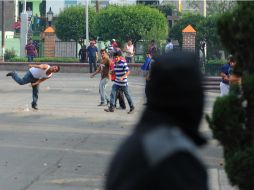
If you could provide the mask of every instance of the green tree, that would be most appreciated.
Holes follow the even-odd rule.
[[[254,41],[253,34],[254,24],[253,20],[254,16],[254,3],[245,1],[246,2],[238,2],[238,6],[231,12],[227,12],[220,17],[218,24],[218,30],[223,44],[237,59],[237,67],[234,71],[237,75],[242,75],[242,81],[241,90],[239,94],[239,87],[235,86],[230,86],[230,92],[228,96],[221,97],[216,100],[211,118],[207,117],[210,127],[213,131],[214,137],[220,141],[224,148],[225,168],[231,183],[238,186],[240,190],[254,190],[254,106],[254,58],[253,54],[254,50]]]
[[[139,4],[152,5],[159,4],[159,0],[136,0],[136,3]]]
[[[163,5],[159,4],[161,5],[153,5],[150,7],[156,8],[162,12],[165,16],[172,15],[172,14],[174,7],[172,5],[168,4]]]
[[[209,15],[220,14],[230,10],[234,8],[236,4],[236,1],[222,0],[210,0],[206,2],[207,4],[207,15]],[[196,9],[200,9],[201,6],[203,1],[189,0],[190,1],[186,1],[191,8]]]
[[[78,41],[85,33],[85,20],[86,22],[85,15],[85,8],[80,6],[71,6],[71,7],[64,9],[64,11],[60,13],[55,22],[56,34],[59,39],[67,41],[68,40],[73,40]],[[93,37],[94,33],[94,26],[96,13],[93,9],[89,9],[89,36]]]
[[[46,15],[46,0],[42,0],[42,1],[39,5],[40,16],[43,17],[47,16]]]
[[[122,7],[118,6],[110,6],[105,8],[101,10],[99,14],[96,18],[96,22],[95,26],[96,30],[96,34],[103,38],[103,39],[108,40],[114,38],[120,41],[120,42],[124,42],[129,39],[133,39],[134,43],[141,39],[150,40],[153,38],[157,40],[164,39],[166,38],[168,31],[167,19],[159,10],[142,5],[138,5],[136,6],[126,6]],[[156,28],[156,34],[152,35],[155,30]]]

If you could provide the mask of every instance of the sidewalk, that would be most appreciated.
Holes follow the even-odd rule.
[[[208,173],[210,185],[210,190],[237,190],[237,188],[236,187],[232,187],[229,183],[227,176],[224,170],[223,169],[219,169],[216,168],[212,169],[208,169]]]

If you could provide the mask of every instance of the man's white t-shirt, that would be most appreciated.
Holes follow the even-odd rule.
[[[52,76],[52,72],[50,75],[47,75],[46,73],[50,67],[48,64],[48,68],[45,70],[39,68],[35,68],[33,67],[29,69],[29,70],[35,79],[50,78]]]

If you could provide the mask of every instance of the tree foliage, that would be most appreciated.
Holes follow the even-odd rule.
[[[45,17],[46,15],[46,0],[42,0],[42,1],[39,5],[40,16]]]
[[[73,40],[78,41],[85,33],[85,26],[86,22],[85,15],[85,8],[83,7],[77,6],[73,6],[68,8],[64,9],[64,11],[60,13],[55,22],[56,34],[59,39],[64,40]],[[95,17],[96,13],[93,9],[89,9],[89,36],[92,36],[94,33],[94,29]]]
[[[155,5],[159,4],[159,0],[136,0],[137,5],[138,4],[151,5]]]
[[[156,8],[162,12],[165,16],[172,15],[172,14],[174,7],[172,5],[168,4],[163,5],[159,4],[161,5],[153,5],[150,7]]]
[[[210,15],[219,14],[223,13],[232,9],[236,6],[236,1],[222,0],[210,0],[206,2],[207,4],[207,15]],[[189,0],[190,1],[186,1],[191,8],[196,9],[200,9],[201,6],[203,1]]]
[[[142,5],[138,5],[136,6],[125,6],[121,7],[117,6],[110,6],[105,8],[101,10],[99,14],[96,18],[96,24],[95,26],[96,30],[96,34],[106,40],[109,40],[113,38],[117,39],[119,41],[123,42],[129,39],[133,39],[134,43],[142,39],[151,40],[147,38],[165,39],[167,35],[168,31],[167,19],[159,10]],[[156,34],[150,34],[155,31],[156,29]]]
[[[242,72],[242,80],[241,91],[236,91],[234,86],[230,86],[230,95],[217,99],[215,103],[212,119],[208,119],[210,126],[213,131],[214,137],[218,139],[222,144],[224,149],[224,154],[226,166],[226,171],[232,184],[237,185],[242,190],[254,190],[254,163],[253,159],[254,155],[254,79],[254,58],[253,54],[254,50],[254,40],[253,36],[254,26],[254,2],[244,1],[246,2],[238,2],[238,4],[232,12],[226,12],[219,20],[218,25],[218,29],[223,45],[237,58],[237,67],[235,71],[240,76]]]

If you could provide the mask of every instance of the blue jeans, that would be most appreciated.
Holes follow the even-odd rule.
[[[128,102],[130,108],[134,107],[132,100],[128,91],[128,86],[121,86],[114,84],[113,84],[111,93],[110,98],[110,105],[111,107],[115,107],[116,105],[115,106],[116,100],[116,92],[120,90],[122,90],[125,95],[126,98]]]
[[[28,62],[32,62],[34,57],[33,55],[27,55],[28,61]]]
[[[96,66],[97,68],[96,61],[96,57],[89,57],[89,61],[90,71],[91,74],[93,71],[93,67],[95,72],[96,70]]]
[[[105,79],[101,79],[99,86],[99,91],[100,95],[101,103],[105,103],[108,102],[109,100],[109,98],[106,92],[106,87],[108,82],[108,78],[103,78]],[[106,102],[105,101],[106,99]]]
[[[18,84],[23,85],[30,83],[33,83],[39,80],[37,79],[35,79],[32,75],[30,71],[29,71],[22,77],[24,78],[20,78],[16,72],[14,72],[12,76],[13,80],[15,80]],[[32,105],[36,106],[37,105],[38,97],[39,89],[39,85],[35,86],[33,86],[32,89],[32,96],[33,102],[32,100]]]
[[[125,57],[127,63],[134,63],[134,57]]]

